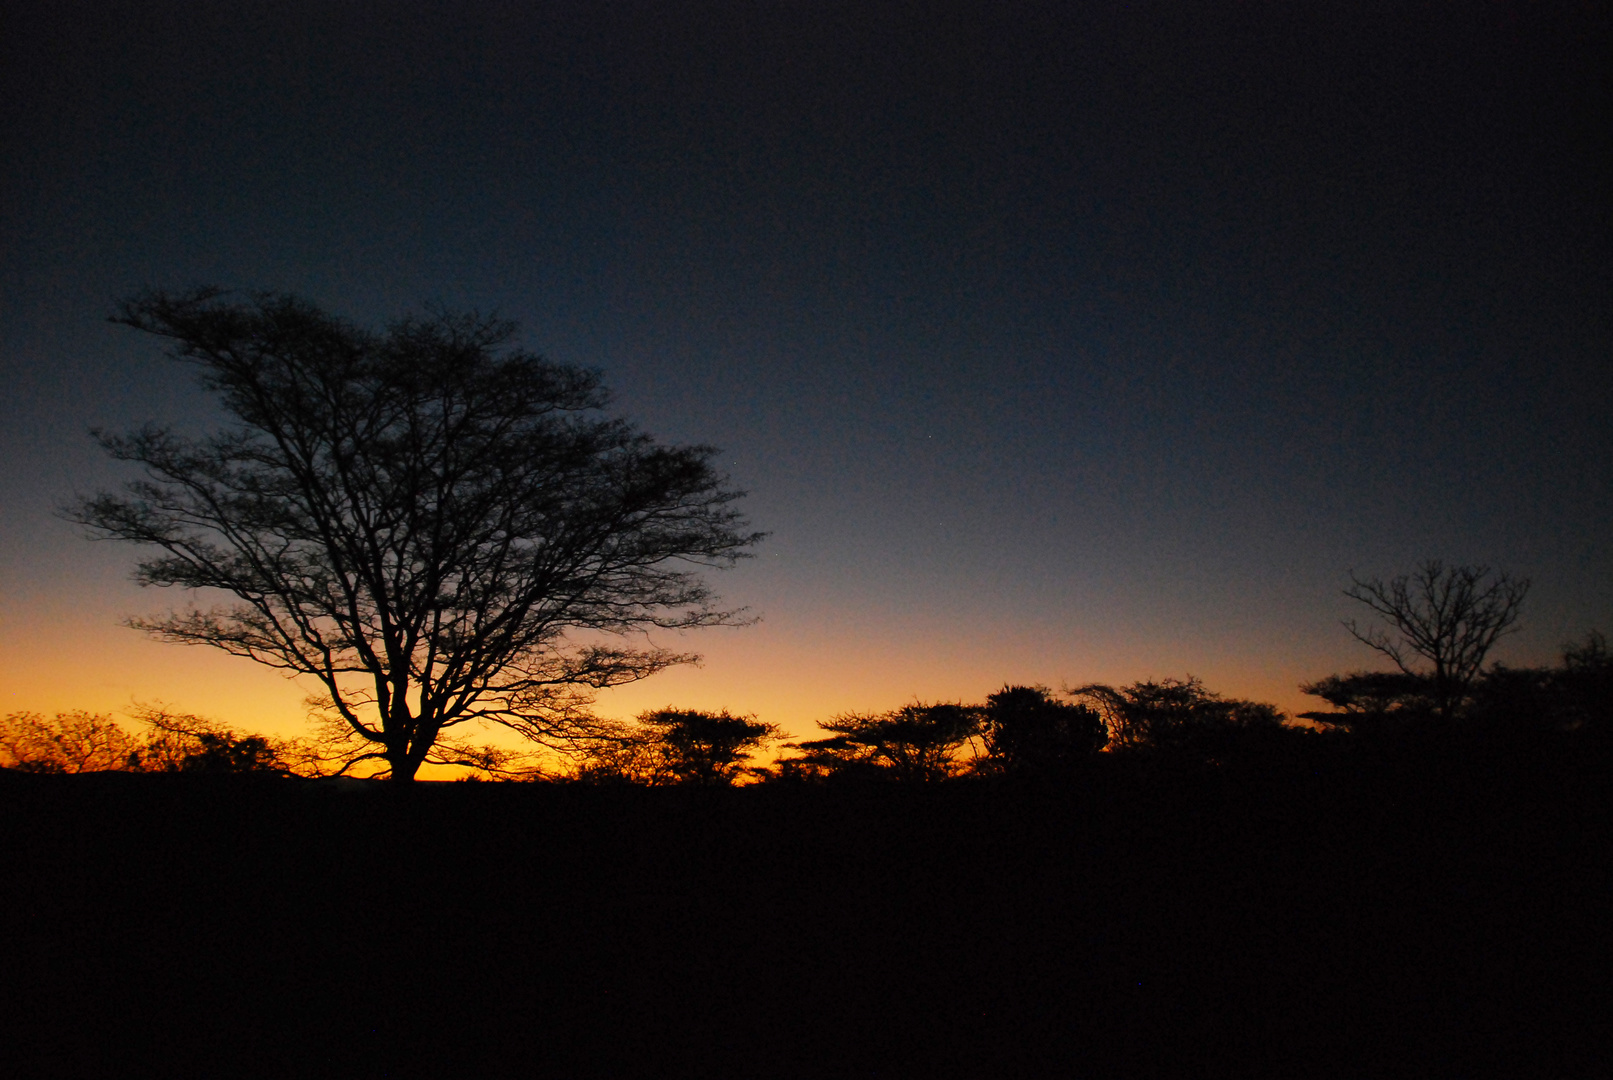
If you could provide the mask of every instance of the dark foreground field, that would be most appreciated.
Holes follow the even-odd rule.
[[[629,790],[538,785],[425,785],[406,791],[163,776],[0,777],[4,833],[3,1044],[7,1072],[89,1074],[864,1076],[1199,1075],[1594,1075],[1602,1070],[1609,1020],[1609,818],[1605,768],[1561,750],[1335,761],[1240,770],[1180,770],[1110,761],[1079,783],[1056,788]]]

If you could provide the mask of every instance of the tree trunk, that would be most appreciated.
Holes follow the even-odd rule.
[[[406,783],[414,782],[419,767],[421,763],[421,758],[411,752],[405,747],[395,751],[389,751],[387,756],[391,769],[390,779],[395,782]]]

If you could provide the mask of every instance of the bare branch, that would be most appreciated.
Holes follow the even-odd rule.
[[[1343,623],[1352,636],[1390,660],[1404,675],[1429,680],[1440,716],[1449,719],[1466,698],[1491,648],[1502,636],[1516,631],[1519,613],[1530,584],[1527,579],[1515,579],[1504,573],[1493,576],[1487,566],[1447,566],[1440,560],[1428,560],[1413,573],[1388,580],[1359,578],[1351,573],[1351,584],[1343,594],[1367,606],[1387,627],[1364,626],[1351,619]]]

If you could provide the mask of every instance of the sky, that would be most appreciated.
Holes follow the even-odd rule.
[[[1613,11],[1607,3],[710,3],[2,3],[0,36],[0,710],[117,712],[156,703],[274,734],[302,731],[305,686],[226,654],[151,642],[119,621],[184,601],[130,583],[138,550],[84,539],[54,508],[127,479],[87,434],[157,420],[200,432],[224,418],[153,341],[105,321],[118,299],[148,286],[290,291],[365,325],[432,304],[497,312],[521,322],[523,346],[604,372],[618,412],[666,442],[716,444],[764,544],[716,590],[761,621],[666,642],[706,658],[601,698],[607,716],[670,705],[751,713],[802,736],[829,715],[938,700],[978,701],[1007,682],[1059,686],[1197,674],[1214,690],[1306,710],[1301,682],[1381,664],[1343,630],[1349,574],[1389,577],[1430,558],[1492,566],[1533,581],[1521,626],[1493,655],[1511,664],[1550,663],[1564,642],[1613,628],[1613,183]]]

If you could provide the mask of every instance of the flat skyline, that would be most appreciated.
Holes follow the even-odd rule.
[[[1606,161],[1613,160],[1607,5],[1349,5],[1328,14],[1260,4],[1210,12],[1185,3],[1112,6],[829,4],[398,7],[7,5],[0,54],[0,507],[0,709],[120,711],[158,701],[242,728],[296,734],[306,689],[243,659],[152,642],[117,622],[178,600],[129,583],[135,549],[87,542],[51,508],[123,478],[86,434],[160,420],[197,430],[218,419],[210,403],[148,338],[104,321],[117,299],[149,285],[294,292],[363,324],[430,304],[498,311],[522,323],[521,343],[558,361],[602,368],[620,412],[663,440],[716,444],[767,543],[715,588],[761,622],[687,636],[706,661],[600,697],[600,712],[620,717],[665,704],[753,713],[800,736],[834,712],[885,710],[915,699],[978,701],[1004,683],[1077,684],[1196,674],[1217,692],[1306,709],[1298,683],[1380,663],[1345,632],[1347,573],[1388,577],[1429,558],[1488,565],[1534,581],[1521,626],[1493,655],[1511,664],[1549,663],[1563,642],[1613,628],[1613,235]]]

